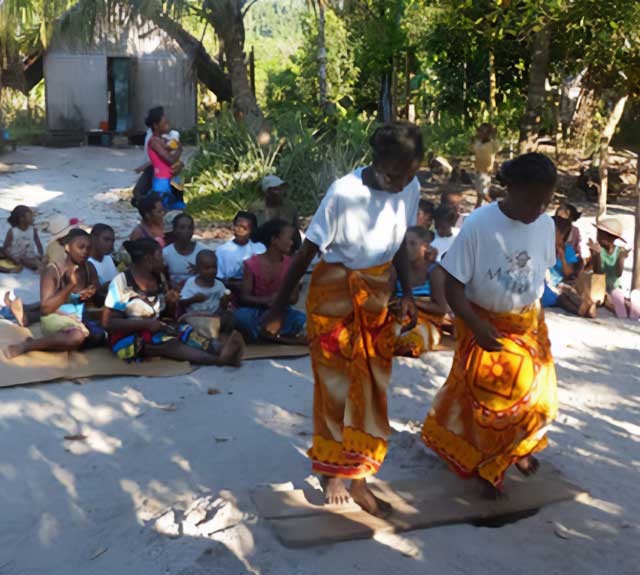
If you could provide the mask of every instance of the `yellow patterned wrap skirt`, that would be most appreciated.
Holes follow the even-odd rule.
[[[479,477],[500,488],[506,470],[518,460],[546,447],[546,429],[557,415],[557,388],[555,371],[544,315],[538,303],[518,313],[493,313],[477,308],[477,313],[496,327],[500,333],[503,350],[499,352],[488,352],[477,346],[473,335],[461,320],[456,322],[457,340],[456,351],[449,377],[437,395],[423,425],[422,440],[445,460],[453,471],[463,478]]]
[[[415,327],[410,331],[403,333],[402,331],[403,323],[396,317],[396,342],[394,350],[394,355],[398,356],[411,357],[416,358],[427,352],[436,350],[440,343],[442,335],[441,331],[442,321],[442,317],[437,315],[431,314],[419,309],[418,312],[418,321]]]
[[[330,264],[322,261],[314,268],[307,303],[307,325],[314,380],[314,431],[313,444],[308,453],[312,461],[314,471],[327,476],[357,479],[375,474],[384,460],[390,428],[387,415],[387,387],[390,380],[395,338],[394,321],[387,308],[392,291],[390,280],[391,263],[362,270],[351,270],[340,264]]]

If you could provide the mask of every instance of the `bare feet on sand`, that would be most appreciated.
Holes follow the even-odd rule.
[[[528,456],[521,459],[515,464],[517,469],[525,476],[530,476],[535,474],[539,470],[540,464],[539,460],[532,456]]]
[[[4,297],[4,305],[10,309],[17,322],[21,327],[25,327],[25,317],[22,300],[19,298],[11,299],[11,294],[7,291]]]
[[[352,480],[350,491],[351,496],[354,502],[358,504],[362,509],[370,514],[380,518],[386,518],[391,514],[392,508],[389,503],[378,498],[372,493],[367,484],[365,479]]]
[[[245,350],[245,344],[242,335],[237,331],[233,331],[225,341],[219,357],[220,361],[223,365],[228,365],[240,368]]]
[[[481,494],[484,499],[491,500],[499,500],[507,497],[502,489],[483,479],[480,480],[481,486]]]
[[[321,483],[325,498],[325,503],[331,505],[346,505],[352,500],[348,490],[343,479],[336,477],[322,477]]]
[[[27,343],[33,338],[29,338],[21,343],[8,345],[4,352],[7,359],[12,359],[27,352]]]

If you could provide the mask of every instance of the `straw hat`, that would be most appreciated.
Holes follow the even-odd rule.
[[[623,236],[623,226],[619,219],[612,217],[604,218],[597,221],[594,225],[596,228],[609,234],[621,240],[626,243],[626,241]]]
[[[67,235],[71,229],[78,228],[80,223],[79,218],[70,218],[62,214],[56,213],[50,219],[48,223],[48,232],[52,235],[52,239],[60,239]]]

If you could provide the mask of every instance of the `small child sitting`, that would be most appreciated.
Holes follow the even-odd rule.
[[[434,216],[435,237],[430,246],[438,251],[436,261],[440,262],[455,240],[460,230],[455,227],[457,216],[456,210],[451,205],[441,205],[436,210]]]
[[[632,292],[631,302],[627,301],[621,288],[621,277],[623,273],[625,261],[630,251],[621,246],[616,244],[617,239],[624,242],[622,224],[616,217],[602,218],[596,225],[597,231],[596,241],[589,240],[588,245],[591,255],[591,263],[594,274],[605,274],[606,292],[605,307],[616,314],[620,318],[627,318],[630,314],[633,319],[637,319],[640,314],[640,298],[637,294]]]
[[[235,311],[235,318],[238,328],[248,341],[255,341],[260,338],[273,339],[280,343],[298,344],[306,342],[306,315],[302,312],[289,307],[286,314],[283,326],[274,339],[261,330],[260,321],[276,297],[291,264],[290,254],[293,243],[294,226],[283,220],[271,220],[260,229],[260,237],[267,249],[265,253],[253,256],[244,263],[244,274],[240,302],[242,306]],[[293,293],[289,302],[291,305],[297,302],[299,295],[299,287]]]
[[[544,286],[544,291],[541,301],[543,307],[551,307],[558,306],[573,314],[585,317],[596,317],[596,305],[587,298],[583,298],[568,282],[574,279],[578,271],[580,261],[573,247],[567,241],[571,228],[571,220],[554,216],[556,239],[556,264],[548,270]]]
[[[435,210],[435,207],[433,203],[425,199],[420,199],[418,209],[417,221],[417,225],[423,227],[427,230],[430,230],[433,224],[433,218]]]
[[[567,243],[571,245],[580,259],[581,257],[581,236],[579,228],[573,224],[575,223],[582,215],[574,205],[563,201],[556,210],[556,216],[558,216],[570,220],[572,224],[570,232],[567,241]]]
[[[230,292],[221,281],[216,278],[218,266],[215,251],[204,249],[197,254],[195,267],[196,275],[188,278],[182,288],[179,301],[189,314],[195,313],[211,315],[218,315],[227,308]]]
[[[418,357],[424,352],[435,349],[441,340],[441,327],[447,308],[443,298],[435,298],[430,281],[432,273],[437,266],[434,262],[438,253],[429,246],[433,234],[420,226],[413,226],[408,229],[405,236],[406,251],[409,261],[410,278],[412,290],[419,316],[417,325],[410,332],[403,332],[401,323],[397,319],[397,338],[393,354],[403,356]],[[403,295],[400,283],[396,282],[396,295],[399,299]],[[391,308],[398,317],[398,311],[395,305]],[[393,278],[398,274],[392,273]]]
[[[7,233],[4,244],[4,254],[12,263],[18,266],[23,266],[33,270],[37,270],[41,267],[43,255],[43,248],[39,237],[37,231],[34,226],[34,216],[32,211],[28,206],[22,205],[18,205],[13,210],[8,219],[11,228]]]

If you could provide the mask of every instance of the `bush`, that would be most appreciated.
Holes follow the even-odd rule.
[[[225,113],[207,123],[206,129],[202,132],[199,148],[184,174],[186,195],[190,211],[198,216],[215,220],[229,220],[239,209],[245,209],[260,196],[259,183],[266,174],[277,174],[289,183],[288,199],[303,216],[312,214],[332,181],[359,166],[366,164],[369,158],[368,138],[374,126],[372,121],[338,110],[335,114],[318,121],[300,113],[290,113],[271,118],[273,128],[270,142],[262,144],[229,114]]]

